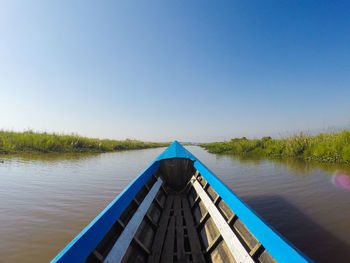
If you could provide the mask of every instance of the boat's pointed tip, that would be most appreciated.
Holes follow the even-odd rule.
[[[174,140],[172,144],[175,145],[179,144],[182,145],[176,140]]]
[[[173,158],[187,158],[193,160],[197,159],[187,150],[176,140],[174,140],[168,148],[164,150],[164,151],[161,155],[160,154],[156,160],[168,159]]]

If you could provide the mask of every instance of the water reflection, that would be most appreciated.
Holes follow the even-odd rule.
[[[253,208],[267,223],[271,225],[290,242],[303,252],[307,252],[307,256],[316,262],[344,262],[345,258],[350,258],[350,254],[349,245],[345,242],[316,222],[302,211],[286,199],[279,195],[267,195],[263,196],[253,196],[245,199],[249,206]]]
[[[234,160],[238,160],[240,163],[248,165],[259,165],[266,162],[272,162],[277,165],[281,166],[289,171],[306,177],[312,175],[315,170],[321,170],[329,173],[333,175],[342,175],[340,181],[346,180],[345,184],[347,184],[348,178],[350,175],[350,164],[322,163],[311,161],[305,161],[300,159],[288,158],[267,158],[263,156],[244,156],[228,154],[216,154],[217,159],[229,157]],[[78,161],[99,158],[102,153],[47,153],[43,154],[37,153],[24,153],[22,154],[14,154],[6,155],[0,154],[0,165],[10,161],[18,160],[26,162],[37,161],[52,163],[64,161]],[[133,152],[133,150],[129,151],[120,151],[121,153],[126,152]]]
[[[332,174],[336,172],[339,173],[339,169],[344,175],[350,175],[350,164],[325,163],[321,163],[313,161],[307,161],[299,159],[289,158],[267,158],[263,156],[244,156],[228,154],[217,154],[218,158],[224,158],[228,157],[234,160],[237,160],[241,163],[249,165],[259,165],[265,162],[272,162],[277,165],[281,166],[286,169],[290,172],[300,175],[304,177],[311,176],[315,171],[320,170]]]
[[[65,161],[69,160],[71,161],[75,160],[79,160],[95,158],[102,154],[98,153],[44,153],[46,154],[40,153],[24,153],[20,154],[7,154],[9,155],[0,154],[0,164],[5,163],[9,161],[18,160],[27,162],[30,161],[55,162]]]

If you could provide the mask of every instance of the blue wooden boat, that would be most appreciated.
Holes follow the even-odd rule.
[[[299,251],[258,216],[235,194],[192,154],[175,141],[157,158],[79,234],[51,261],[54,262],[167,262],[312,262]]]

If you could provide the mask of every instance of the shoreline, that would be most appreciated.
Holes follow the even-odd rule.
[[[260,139],[235,138],[230,141],[207,143],[199,145],[210,153],[221,154],[231,154],[239,156],[245,156],[275,158],[292,158],[305,161],[313,161],[321,163],[329,163],[350,164],[350,130],[342,130],[342,131],[330,133],[321,133],[317,135],[308,135],[303,133],[282,139],[274,139],[270,137],[263,137]]]
[[[50,133],[42,132],[44,133],[30,131],[20,132],[0,131],[0,155],[23,154],[21,153],[29,154],[33,153],[37,154],[58,153],[97,153],[114,152],[128,150],[134,150],[169,146],[170,143],[149,142],[145,142],[137,140],[128,139],[124,140],[113,140],[107,139],[89,138],[73,134],[71,135]]]

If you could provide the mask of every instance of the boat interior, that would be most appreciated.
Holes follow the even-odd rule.
[[[131,202],[108,232],[86,260],[86,262],[131,262],[135,263],[154,262],[276,262],[232,210],[194,167],[192,160],[183,158],[161,159],[159,168],[139,191]]]

